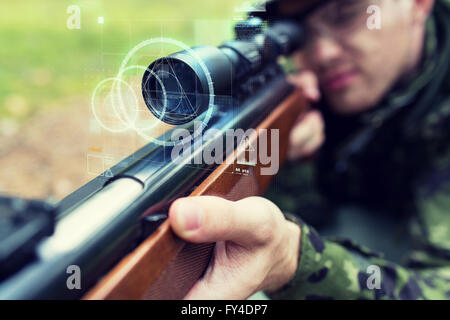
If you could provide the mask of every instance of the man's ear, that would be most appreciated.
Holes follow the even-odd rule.
[[[416,23],[422,24],[426,21],[432,10],[435,2],[435,0],[412,0],[414,1],[413,8],[413,22]]]

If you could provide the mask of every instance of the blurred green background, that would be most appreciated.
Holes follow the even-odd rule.
[[[107,67],[118,66],[126,53],[136,44],[145,39],[164,35],[181,41],[189,45],[208,44],[217,44],[232,36],[233,19],[241,15],[235,9],[247,3],[247,1],[231,0],[216,0],[212,1],[196,0],[185,1],[179,0],[131,0],[127,1],[107,0],[100,1],[30,0],[0,1],[0,37],[1,41],[0,56],[0,118],[9,117],[24,119],[33,114],[37,109],[61,107],[60,99],[73,95],[84,95],[89,96],[98,79],[108,73],[105,69],[105,58],[101,53],[110,52],[116,54],[107,56]],[[79,5],[81,10],[81,29],[68,29],[66,24],[69,16],[66,9],[71,5]],[[205,28],[201,28],[204,35],[199,38],[198,21],[203,21]],[[104,22],[101,26],[98,22],[98,17],[104,17]]]

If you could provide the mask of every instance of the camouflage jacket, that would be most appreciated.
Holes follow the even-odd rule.
[[[450,54],[450,1],[438,0],[432,15],[428,22],[423,59],[420,69],[411,81],[394,87],[379,106],[367,113],[351,119],[341,119],[325,112],[327,141],[314,164],[315,171],[309,172],[309,177],[317,182],[317,192],[312,192],[298,182],[307,178],[298,166],[287,166],[281,173],[276,186],[268,193],[268,197],[278,204],[282,210],[292,212],[303,218],[305,213],[314,208],[325,212],[341,202],[356,202],[372,207],[381,208],[397,219],[403,219],[409,228],[407,236],[411,238],[413,247],[404,264],[395,263],[374,252],[349,240],[326,239],[321,237],[309,223],[308,217],[298,221],[302,230],[299,266],[294,278],[284,287],[276,292],[268,293],[269,297],[279,299],[450,299],[450,84],[449,60]],[[381,277],[379,286],[371,287],[367,284],[373,282],[368,272],[368,266],[378,266]]]

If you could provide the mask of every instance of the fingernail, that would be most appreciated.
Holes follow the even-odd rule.
[[[188,231],[192,231],[198,229],[201,225],[203,221],[203,209],[197,204],[193,201],[187,200],[183,200],[179,205],[179,221],[183,227],[184,230]]]
[[[313,101],[318,101],[320,98],[320,91],[318,89],[313,87],[308,89],[308,93],[307,93],[310,99],[315,100]]]

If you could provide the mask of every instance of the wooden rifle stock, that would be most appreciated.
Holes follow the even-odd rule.
[[[95,285],[82,299],[182,299],[201,276],[209,263],[214,249],[214,244],[197,244],[187,243],[180,239],[173,233],[167,219],[159,228],[130,253],[126,256]],[[226,161],[218,166],[189,196],[198,196],[205,195],[218,196],[234,201],[248,197],[262,195],[268,186],[273,176],[259,174],[262,166],[259,162],[254,166],[236,165],[239,153],[246,151],[237,149]],[[280,166],[286,157],[289,133],[299,115],[306,110],[307,103],[299,91],[295,90],[284,99],[257,127],[254,135],[250,136],[250,146],[260,139],[261,129],[279,129],[280,147]],[[247,169],[246,174],[236,174],[236,166],[243,169]],[[268,148],[270,153],[270,143]]]

